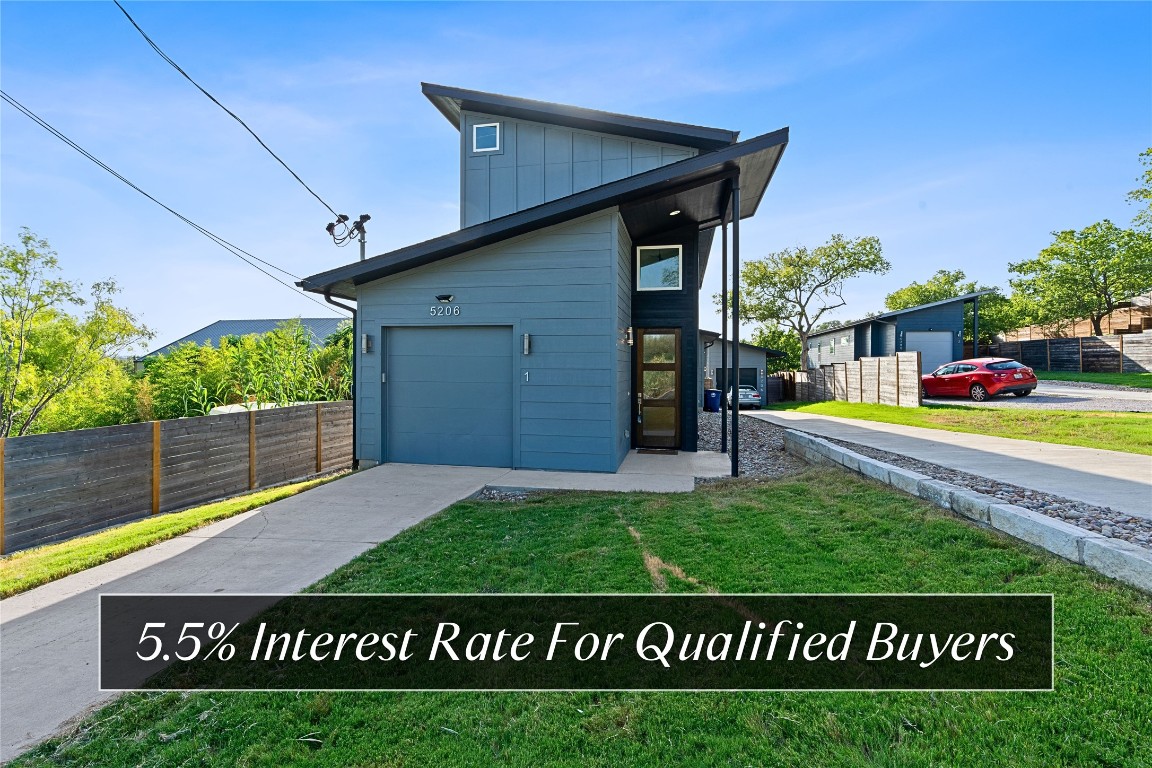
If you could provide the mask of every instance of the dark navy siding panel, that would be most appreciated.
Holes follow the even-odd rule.
[[[631,412],[632,348],[622,341],[626,329],[632,325],[632,242],[622,219],[616,218],[616,307],[617,311],[614,332],[618,334],[616,350],[615,420],[616,452],[617,465],[624,460],[631,448],[631,434],[633,423]]]
[[[502,117],[465,112],[462,117],[461,166],[461,227],[469,226],[648,170],[695,156],[699,150],[674,145],[630,140],[598,133]],[[498,121],[502,127],[502,149],[493,153],[471,153],[471,125]],[[500,168],[507,169],[510,173],[495,173]]]
[[[358,435],[361,458],[380,461],[395,412],[380,405],[384,391],[404,402],[438,400],[453,408],[456,400],[469,404],[500,400],[506,387],[511,393],[512,465],[527,468],[568,469],[573,459],[548,464],[546,456],[566,453],[565,444],[571,438],[596,438],[605,455],[586,459],[581,469],[602,468],[616,461],[614,420],[619,366],[615,325],[619,310],[617,241],[618,215],[614,212],[596,215],[361,286],[358,293],[360,331],[377,337],[376,351],[358,356]],[[381,358],[388,354],[420,356],[426,352],[413,335],[400,332],[391,352],[381,352],[384,336],[399,329],[428,328],[504,327],[509,356],[500,361],[485,347],[449,333],[436,336],[436,355],[406,381],[381,383]],[[408,460],[423,460],[452,451],[446,441],[412,437],[414,424],[399,416],[401,432],[414,444]],[[460,315],[432,316],[429,309],[440,307],[434,296],[447,293],[455,297],[450,307],[459,309]],[[551,431],[520,432],[526,420],[547,420],[555,425]],[[476,439],[461,445],[492,455],[493,444]],[[427,417],[450,432],[451,416]],[[531,335],[531,355],[522,355],[522,334]],[[534,434],[533,449],[525,452],[522,442],[525,434]]]
[[[681,332],[681,450],[697,451],[698,419],[696,409],[698,398],[698,337],[699,329],[698,288],[699,284],[698,229],[693,225],[665,234],[656,240],[634,243],[634,246],[647,245],[682,245],[682,289],[678,291],[632,291],[632,324],[637,328],[678,328]],[[635,275],[635,246],[630,257],[630,274]]]
[[[908,331],[950,331],[953,335],[953,359],[961,359],[963,355],[962,335],[964,320],[963,303],[956,302],[896,316],[896,331],[898,335],[898,351],[905,351],[904,333]]]

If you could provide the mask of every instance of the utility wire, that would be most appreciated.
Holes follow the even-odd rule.
[[[155,203],[241,260],[287,288],[329,311],[338,314],[328,305],[321,302],[271,273],[249,259],[260,263],[298,280],[301,278],[232,244],[196,223],[160,201],[145,191],[77,144],[1,89],[0,97],[42,127],[103,169],[148,199]]]
[[[299,175],[294,171],[274,152],[267,145],[242,119],[224,105],[195,81],[148,36],[120,3],[119,0],[113,0],[117,6],[129,21],[157,54],[214,103],[246,129],[261,146],[291,174],[294,178],[334,216],[338,216],[337,212],[323,199],[303,181]]]

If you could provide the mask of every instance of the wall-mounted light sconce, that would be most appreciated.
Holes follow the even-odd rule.
[[[680,214],[681,214],[681,210],[677,209],[678,210],[674,210],[669,213],[670,216],[676,216]]]
[[[371,353],[373,350],[373,338],[370,334],[364,333],[362,336],[362,353],[367,354]]]
[[[623,336],[620,342],[629,346],[633,346],[634,344],[633,327],[628,327],[623,329]]]
[[[451,303],[454,299],[454,295],[450,294],[441,294],[436,296],[436,300],[441,303]]]
[[[529,355],[531,352],[531,339],[530,334],[524,333],[522,338],[523,350],[523,355]]]

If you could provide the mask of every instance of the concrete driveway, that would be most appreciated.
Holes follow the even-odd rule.
[[[863,445],[1022,487],[1115,510],[1146,519],[1152,519],[1152,456],[924,428],[788,411],[752,413],[752,417],[820,436]]]

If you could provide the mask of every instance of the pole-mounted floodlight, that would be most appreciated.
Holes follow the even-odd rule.
[[[359,239],[360,247],[360,259],[365,260],[366,232],[365,225],[372,217],[367,214],[363,214],[349,226],[349,216],[345,214],[338,214],[336,221],[327,225],[326,230],[337,246],[342,247],[355,239]]]

